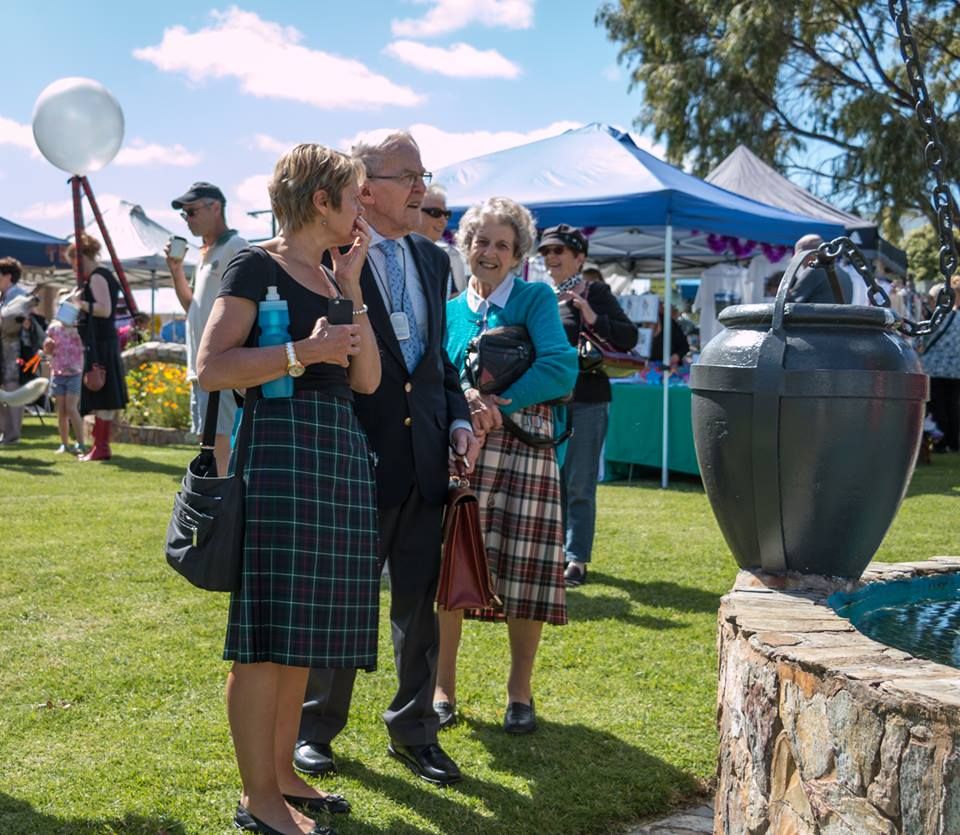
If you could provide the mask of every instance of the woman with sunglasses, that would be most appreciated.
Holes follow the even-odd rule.
[[[443,239],[452,213],[446,206],[446,196],[442,186],[432,185],[427,189],[420,206],[421,216],[420,233],[436,244],[446,252],[450,260],[450,272],[447,295],[448,299],[456,297],[463,291],[467,283],[466,271],[462,257],[456,248]]]
[[[568,588],[582,585],[586,581],[587,565],[591,559],[596,517],[596,490],[599,461],[607,427],[611,388],[606,374],[601,369],[579,374],[569,412],[573,435],[569,441],[561,473],[564,493],[565,547],[566,562],[565,583]],[[602,282],[585,282],[581,273],[588,249],[587,240],[578,229],[562,224],[545,230],[538,249],[554,282],[563,325],[570,343],[577,347],[582,329],[588,329],[621,351],[629,351],[637,344],[638,329],[625,314],[608,286]]]

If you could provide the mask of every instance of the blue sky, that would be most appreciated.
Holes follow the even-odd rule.
[[[627,92],[626,72],[616,66],[616,48],[592,22],[599,3],[588,0],[368,0],[221,4],[96,2],[77,15],[75,2],[16,3],[4,7],[6,71],[0,103],[0,216],[61,236],[72,230],[67,175],[36,154],[29,126],[35,99],[49,83],[64,76],[86,76],[103,83],[121,103],[126,123],[124,145],[114,162],[89,177],[97,197],[106,207],[120,198],[141,204],[152,217],[180,234],[187,230],[168,203],[195,179],[217,182],[228,197],[228,221],[249,236],[264,235],[267,223],[246,217],[245,211],[267,207],[265,183],[278,155],[297,142],[314,141],[346,149],[360,135],[383,129],[410,128],[421,145],[425,166],[432,168],[597,120],[629,128],[641,105],[639,94]]]

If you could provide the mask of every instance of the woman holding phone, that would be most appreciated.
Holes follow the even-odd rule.
[[[352,392],[372,393],[380,383],[379,355],[360,288],[360,273],[370,241],[358,196],[364,168],[348,157],[319,145],[298,145],[277,162],[269,188],[272,208],[282,230],[272,241],[238,252],[227,268],[198,353],[199,383],[208,391],[257,386],[288,373],[294,380],[294,396],[261,398],[255,403],[247,467],[245,547],[241,588],[231,599],[224,658],[234,662],[227,682],[227,708],[243,788],[233,824],[244,831],[293,835],[332,832],[313,821],[321,812],[347,813],[351,807],[343,797],[317,791],[293,772],[292,760],[309,668],[374,668],[376,661],[379,590],[375,488],[367,440],[354,415]],[[284,345],[257,347],[257,305],[272,284],[289,306],[291,340]],[[326,251],[332,256],[333,272],[321,266]],[[350,324],[333,324],[347,313]]]

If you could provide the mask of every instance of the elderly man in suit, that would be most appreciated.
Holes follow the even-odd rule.
[[[447,492],[450,457],[464,470],[471,469],[480,447],[470,428],[469,413],[457,373],[444,351],[445,299],[450,266],[448,256],[427,238],[411,233],[420,227],[420,206],[431,175],[423,169],[418,146],[409,134],[396,132],[377,145],[359,144],[352,152],[366,167],[367,177],[361,196],[373,235],[360,282],[381,353],[382,381],[375,394],[356,397],[356,410],[376,458],[381,558],[389,569],[391,591],[391,622],[399,689],[383,716],[390,738],[388,753],[409,767],[419,778],[445,786],[462,778],[459,769],[437,743],[439,721],[433,707],[438,641],[434,602],[439,572],[442,515]],[[354,670],[313,670],[309,679],[293,763],[302,772],[317,775],[336,770],[330,742],[346,723],[355,676]]]

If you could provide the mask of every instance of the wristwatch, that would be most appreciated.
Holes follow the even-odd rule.
[[[286,342],[285,347],[288,362],[287,367],[287,373],[290,377],[297,378],[303,375],[305,371],[305,367],[298,359],[295,351],[293,342]]]

